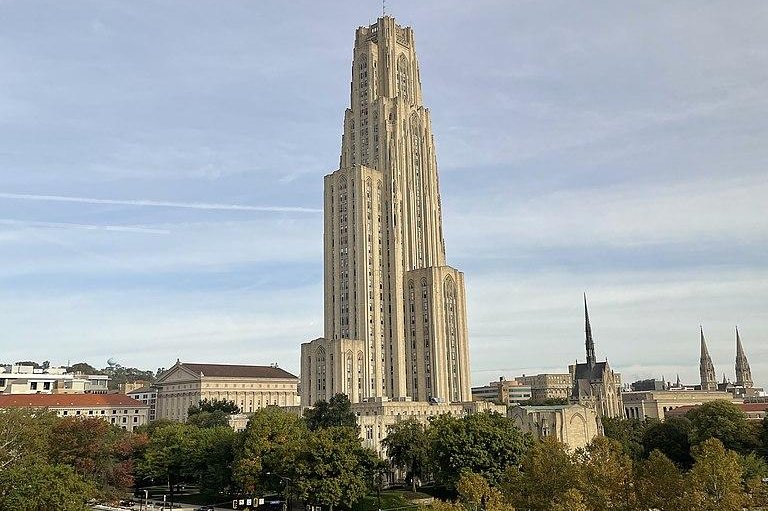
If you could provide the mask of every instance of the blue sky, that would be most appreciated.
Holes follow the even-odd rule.
[[[375,21],[382,4],[371,1],[70,1],[0,0],[0,351],[3,361],[46,358],[56,364],[84,360],[100,367],[112,356],[125,365],[166,368],[176,360],[267,364],[298,371],[300,343],[322,334],[322,177],[338,166],[342,116],[349,99],[350,60],[355,28]],[[768,385],[768,143],[768,5],[764,2],[643,2],[421,1],[387,0],[389,13],[415,30],[425,102],[432,112],[440,169],[448,260],[466,273],[473,380],[478,384],[505,375],[561,370],[583,354],[582,291],[587,290],[599,358],[607,357],[627,381],[650,376],[698,380],[698,326],[703,324],[717,372],[734,376],[734,325],[738,324],[757,382]]]

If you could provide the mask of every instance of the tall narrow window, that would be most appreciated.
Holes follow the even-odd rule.
[[[457,302],[456,297],[456,287],[452,278],[449,276],[445,278],[443,296],[445,306],[446,348],[446,362],[448,370],[450,399],[455,402],[459,400],[459,375],[458,366],[459,362],[458,345],[458,329],[456,309]]]
[[[326,383],[326,355],[324,347],[319,347],[316,353],[316,382],[318,395],[317,399],[325,399]]]
[[[398,96],[400,96],[407,100],[410,98],[409,90],[410,86],[410,73],[408,60],[404,54],[401,54],[398,59],[397,64],[397,88]]]

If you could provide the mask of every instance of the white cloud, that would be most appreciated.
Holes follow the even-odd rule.
[[[221,204],[190,202],[183,202],[137,199],[128,200],[122,199],[112,199],[50,195],[25,194],[0,192],[0,198],[22,200],[81,203],[87,204],[122,205],[144,207],[182,208],[186,209],[232,211],[273,212],[306,213],[319,213],[323,210],[309,208],[289,206],[259,206],[235,204]]]
[[[768,216],[756,213],[765,208],[764,197],[768,196],[768,176],[723,179],[676,183],[660,182],[637,185],[633,183],[546,192],[522,198],[513,190],[514,184],[500,184],[495,193],[481,201],[465,199],[447,207],[446,223],[450,241],[457,242],[455,256],[469,257],[486,254],[496,255],[516,246],[515,252],[556,247],[563,248],[634,247],[669,244],[682,245],[689,243],[750,243],[768,239]]]

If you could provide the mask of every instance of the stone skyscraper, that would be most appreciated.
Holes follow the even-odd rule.
[[[446,264],[437,164],[429,111],[423,106],[419,67],[412,28],[398,26],[393,18],[384,16],[371,26],[357,28],[353,54],[350,106],[345,112],[339,169],[324,178],[324,337],[302,345],[302,404],[309,405],[342,391],[354,402],[372,399],[457,402],[471,400],[465,297],[463,274]]]

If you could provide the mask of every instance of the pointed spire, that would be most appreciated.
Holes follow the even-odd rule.
[[[586,294],[584,291],[584,300],[585,322],[585,336],[587,364],[591,367],[594,367],[596,360],[594,342],[592,335],[591,327],[588,314],[588,310]]]
[[[676,386],[679,387],[681,386],[681,380],[680,382],[679,372],[676,377]]]
[[[736,363],[735,367],[736,373],[736,385],[746,388],[751,388],[753,384],[750,367],[742,345],[738,329],[736,326]]]
[[[716,375],[712,361],[708,351],[705,338],[703,333],[703,329],[700,324],[700,340],[701,344],[700,365],[701,390],[717,390],[717,386]]]

